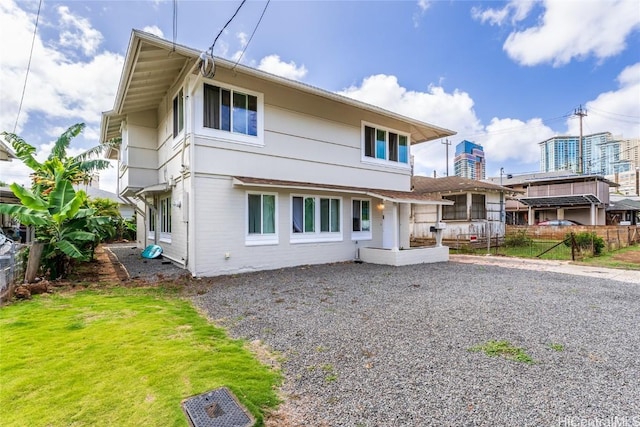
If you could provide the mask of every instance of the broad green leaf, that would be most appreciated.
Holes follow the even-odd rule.
[[[20,137],[13,133],[3,132],[2,134],[7,142],[9,142],[13,148],[17,156],[24,164],[30,168],[35,171],[40,168],[40,163],[35,159],[34,154],[36,150],[35,147],[29,144]]]
[[[40,197],[35,194],[29,190],[21,186],[16,183],[12,183],[10,187],[15,196],[21,201],[22,205],[32,209],[39,210],[46,210],[47,206],[46,202]]]
[[[82,191],[75,192],[72,185],[69,181],[63,181],[56,186],[49,196],[49,211],[54,219],[59,223],[63,220],[74,217],[86,199],[86,194]]]
[[[56,242],[55,246],[60,249],[60,250],[71,258],[75,259],[84,260],[88,260],[89,256],[81,251],[72,243],[68,241],[65,240]]]
[[[46,225],[50,223],[51,219],[46,211],[35,210],[22,205],[8,204],[0,204],[0,214],[7,214],[18,219],[23,225]]]
[[[63,233],[63,238],[67,240],[76,241],[93,241],[95,238],[95,234],[90,232],[82,231],[71,231],[67,233]]]
[[[66,151],[72,139],[83,131],[85,127],[85,123],[78,123],[69,127],[59,138],[56,142],[48,159],[56,158],[61,159],[66,157]]]

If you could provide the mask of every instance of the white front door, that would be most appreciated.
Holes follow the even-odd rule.
[[[384,204],[383,214],[382,237],[382,247],[385,249],[391,249],[397,246],[394,241],[394,234],[396,221],[395,220],[396,210],[394,205],[395,204],[387,200]]]

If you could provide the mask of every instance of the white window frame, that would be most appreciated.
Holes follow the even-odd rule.
[[[353,201],[360,201],[360,220],[362,217],[362,202],[368,202],[369,206],[369,231],[353,231],[353,222],[351,225],[352,235],[351,240],[372,240],[373,216],[373,207],[371,199],[363,198],[351,198],[351,216],[352,220],[356,218],[354,216]]]
[[[247,191],[244,196],[245,210],[244,222],[245,226],[245,245],[248,246],[271,245],[275,245],[279,244],[278,222],[278,193],[271,192],[251,191]],[[249,233],[249,195],[274,196],[274,233]],[[263,215],[263,207],[262,196],[261,198],[261,219]]]
[[[172,239],[171,237],[172,227],[172,199],[170,194],[168,195],[159,197],[158,202],[159,207],[158,224],[155,225],[160,227],[159,234],[159,242],[171,243]]]
[[[180,87],[176,92],[176,93],[172,99],[172,108],[171,113],[172,131],[171,135],[174,140],[179,140],[183,138],[185,130],[185,123],[186,119],[185,114],[185,103],[184,88]],[[175,109],[176,105],[176,100],[178,106],[182,107],[178,109],[177,118]],[[180,124],[180,111],[182,114],[182,121]]]
[[[411,148],[411,139],[410,134],[395,129],[382,126],[370,122],[362,121],[361,124],[361,160],[363,163],[367,163],[387,166],[402,169],[410,169]],[[366,142],[365,127],[371,127],[376,131],[380,130],[386,132],[385,143],[385,159],[365,155],[366,153]],[[403,136],[407,138],[407,159],[406,163],[401,161],[389,160],[389,133],[393,133],[398,135],[398,158],[400,154],[399,136]],[[375,143],[374,145],[374,155],[375,153]]]
[[[155,233],[157,222],[156,213],[156,209],[150,206],[146,209],[148,209],[147,228],[147,239],[155,241]]]
[[[198,133],[203,137],[225,142],[255,146],[264,146],[264,94],[233,85],[228,84],[213,80],[205,79],[198,86],[195,95],[195,122]],[[247,95],[251,95],[257,97],[257,135],[255,136],[229,131],[210,128],[204,126],[204,88],[205,84],[219,87],[234,92],[238,92]],[[230,98],[233,99],[233,93]]]
[[[289,220],[290,230],[290,244],[305,243],[332,242],[343,241],[344,226],[343,222],[344,202],[342,197],[326,195],[302,194],[290,194],[290,216]],[[293,209],[293,201],[294,197],[300,197],[304,199],[311,198],[315,199],[314,206],[314,220],[315,230],[312,232],[294,232],[293,229],[294,214]],[[338,200],[340,205],[338,214],[339,228],[340,231],[334,232],[330,231],[326,232],[321,231],[321,199],[328,199],[331,207],[331,200]],[[329,227],[331,224],[331,215],[329,212]]]

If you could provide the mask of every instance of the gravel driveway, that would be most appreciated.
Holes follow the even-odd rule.
[[[325,426],[500,426],[505,425],[528,426],[614,425],[612,420],[624,420],[630,426],[640,424],[640,285],[610,279],[454,262],[402,267],[393,267],[350,263],[310,266],[215,278],[209,291],[193,300],[233,336],[260,341],[283,356],[286,425]],[[505,340],[525,350],[536,362],[527,364],[468,350],[492,340]]]

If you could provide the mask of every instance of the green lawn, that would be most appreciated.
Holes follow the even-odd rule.
[[[584,258],[581,262],[587,265],[600,267],[613,268],[617,268],[633,270],[640,270],[640,245],[636,245],[610,252],[606,252],[597,257]]]
[[[257,420],[257,425],[262,425],[262,409],[275,407],[278,402],[275,390],[281,379],[280,374],[259,363],[245,347],[243,341],[229,339],[224,331],[211,325],[186,301],[149,290],[116,288],[105,292],[88,291],[72,294],[56,294],[0,308],[0,424],[6,426],[188,426],[180,405],[184,398],[226,385],[252,413]]]
[[[524,246],[501,246],[498,251],[499,254],[513,257],[534,258],[553,260],[571,260],[571,248],[563,244],[556,245],[561,241],[535,240]],[[547,252],[543,254],[546,250]],[[541,253],[542,255],[538,257]]]

